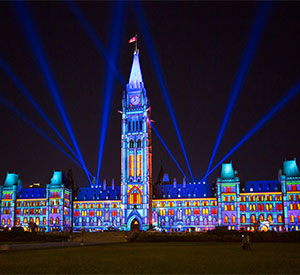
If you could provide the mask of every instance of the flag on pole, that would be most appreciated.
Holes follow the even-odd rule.
[[[131,38],[128,42],[129,43],[131,43],[137,41],[137,35],[135,35],[135,36]]]

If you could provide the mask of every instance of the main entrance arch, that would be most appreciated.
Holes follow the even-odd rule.
[[[141,218],[135,210],[134,211],[130,216],[126,223],[126,230],[130,231],[134,230],[135,231],[139,231],[143,230],[143,222]]]
[[[137,219],[133,219],[130,226],[130,230],[136,232],[140,230],[140,224],[138,220]]]

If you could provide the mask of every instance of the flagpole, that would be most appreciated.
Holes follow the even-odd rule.
[[[135,45],[135,53],[137,53],[137,36],[136,34]]]

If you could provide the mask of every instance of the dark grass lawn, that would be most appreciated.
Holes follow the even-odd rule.
[[[6,252],[0,252],[0,273],[32,273],[36,274],[45,273],[140,273],[257,273],[289,273],[300,274],[300,243],[253,243],[251,251],[243,251],[238,243],[131,243],[102,245],[70,248],[61,248]]]

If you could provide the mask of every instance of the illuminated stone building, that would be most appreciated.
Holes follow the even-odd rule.
[[[300,230],[300,174],[295,159],[284,161],[277,180],[257,181],[247,181],[243,186],[237,173],[233,168],[232,163],[223,163],[220,176],[213,185],[207,182],[188,182],[185,178],[180,184],[175,178],[171,180],[168,175],[161,170],[158,180],[153,184],[152,179],[152,151],[150,117],[150,104],[144,84],[139,59],[139,51],[135,50],[129,80],[126,89],[123,93],[121,119],[121,183],[116,185],[113,179],[110,185],[105,180],[101,183],[93,183],[88,187],[81,187],[77,193],[71,180],[65,179],[63,171],[55,171],[49,183],[45,188],[34,186],[24,189],[18,175],[14,173],[8,173],[5,182],[0,188],[0,216],[1,226],[10,228],[14,226],[21,226],[27,229],[31,221],[36,224],[40,230],[48,231],[59,230],[80,230],[84,228],[89,231],[105,230],[112,227],[122,230],[147,230],[153,226],[170,231],[202,231],[211,230],[218,226],[225,226],[231,230],[237,230],[243,228],[247,230],[280,230]]]

